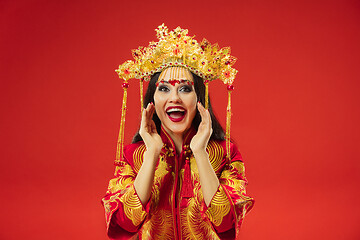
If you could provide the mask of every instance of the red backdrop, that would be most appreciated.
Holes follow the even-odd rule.
[[[242,230],[243,240],[269,239],[294,240],[306,239],[349,240],[360,239],[359,175],[360,167],[359,107],[360,21],[360,3],[355,0],[297,1],[236,0],[232,1],[128,1],[47,1],[43,0],[21,1],[2,0],[0,4],[1,156],[0,239],[12,240],[17,239],[106,239],[104,216],[100,200],[106,191],[108,180],[112,177],[120,115],[122,92],[121,83],[114,71],[117,65],[131,58],[130,50],[156,39],[154,29],[164,21],[171,30],[179,25],[201,40],[204,36],[212,43],[218,42],[222,46],[231,46],[233,55],[239,57],[235,67],[239,70],[234,93],[232,135],[244,156],[249,182],[248,193],[256,198],[255,207],[245,220]],[[138,85],[130,83],[129,108],[125,139],[130,140],[139,124],[139,106]],[[211,83],[211,93],[217,115],[225,123],[226,88],[219,83]]]

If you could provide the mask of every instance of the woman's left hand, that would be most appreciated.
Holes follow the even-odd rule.
[[[198,130],[196,134],[192,139],[190,143],[190,147],[193,153],[195,153],[201,151],[206,151],[206,148],[210,138],[213,131],[212,127],[212,123],[209,111],[204,108],[202,104],[198,101],[197,105],[201,118],[201,122],[199,125]]]

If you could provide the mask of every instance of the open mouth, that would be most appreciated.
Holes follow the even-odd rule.
[[[180,107],[168,107],[166,111],[166,113],[171,121],[175,122],[179,122],[180,121],[185,117],[186,111],[184,108]]]

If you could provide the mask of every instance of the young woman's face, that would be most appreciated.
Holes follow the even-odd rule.
[[[194,89],[193,82],[194,81],[192,75],[189,70],[181,67],[172,67],[164,70],[160,75],[158,80],[156,90],[154,94],[154,101],[156,113],[160,120],[165,130],[170,133],[178,134],[182,134],[191,127],[191,125],[196,113],[196,109],[197,97]]]

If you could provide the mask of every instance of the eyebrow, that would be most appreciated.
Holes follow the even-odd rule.
[[[157,88],[160,83],[167,84],[172,84],[170,85],[175,86],[176,83],[181,84],[185,83],[189,85],[194,85],[194,82],[193,82],[189,80],[184,80],[186,79],[180,80],[173,79],[168,81],[162,80],[156,83],[156,86]]]

